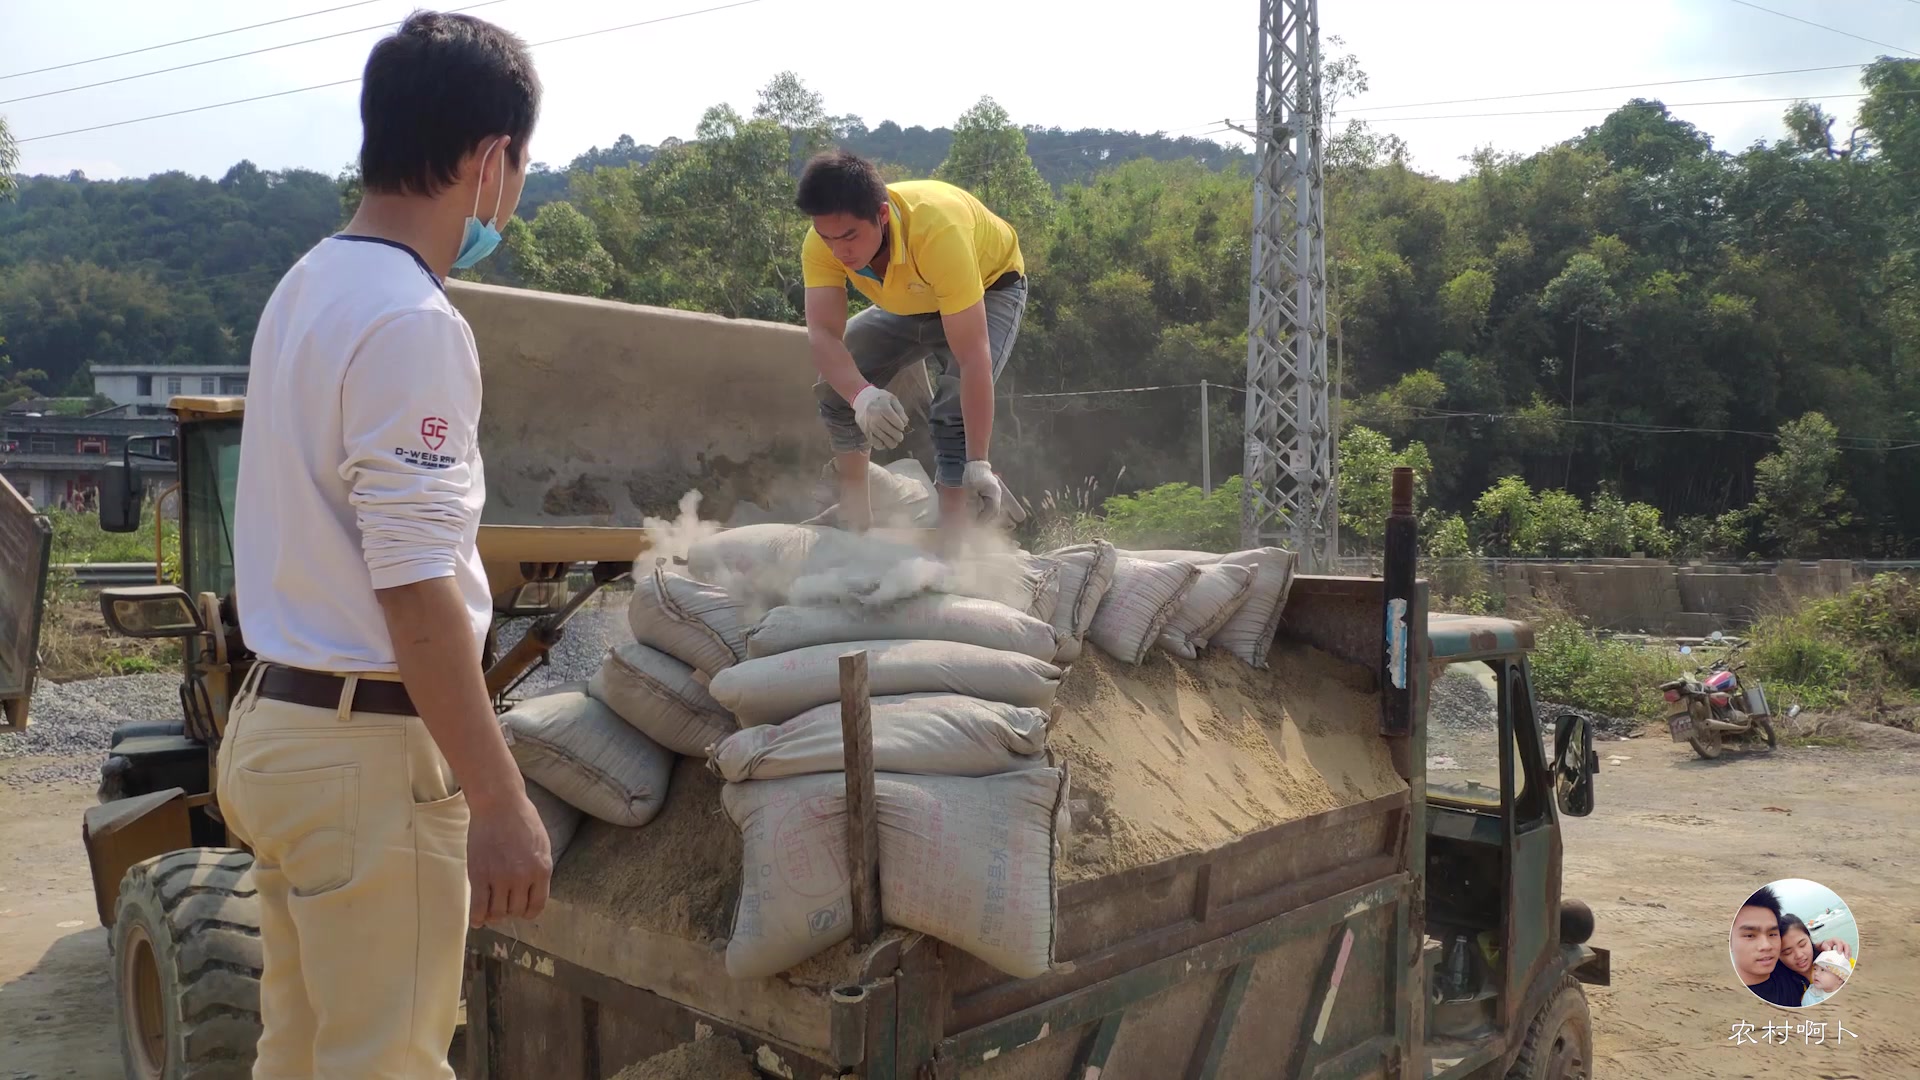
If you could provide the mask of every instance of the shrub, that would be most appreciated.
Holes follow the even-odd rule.
[[[1659,650],[1618,639],[1601,639],[1563,609],[1548,607],[1533,615],[1537,643],[1529,661],[1538,698],[1615,717],[1659,718],[1665,714],[1665,703],[1657,686],[1675,676],[1679,666]]]
[[[1129,495],[1110,496],[1104,508],[1107,537],[1118,546],[1144,549],[1183,548],[1217,552],[1233,551],[1240,546],[1242,478],[1234,476],[1208,494],[1192,484],[1171,483]]]

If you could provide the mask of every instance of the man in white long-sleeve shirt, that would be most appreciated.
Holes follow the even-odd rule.
[[[234,703],[217,762],[220,810],[254,853],[263,937],[262,1022],[254,1078],[453,1078],[445,1056],[455,1027],[467,926],[541,911],[551,866],[548,842],[491,709],[480,662],[492,604],[475,545],[485,486],[477,439],[482,392],[475,340],[441,287],[450,268],[470,266],[491,251],[520,198],[541,89],[522,41],[471,16],[417,13],[371,51],[362,87],[362,204],[344,231],[317,244],[282,279],[263,311],[254,341],[235,510],[236,597],[241,633],[260,660]]]

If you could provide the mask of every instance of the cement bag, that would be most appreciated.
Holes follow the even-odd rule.
[[[874,698],[871,703],[874,767],[879,772],[968,776],[987,776],[1019,769],[1044,767],[1048,716],[1042,709],[1018,707],[955,694],[913,694]],[[840,704],[836,701],[811,709],[782,724],[747,727],[720,742],[710,753],[709,768],[730,783],[844,770],[844,749]]]
[[[786,606],[773,609],[747,634],[748,657],[764,657],[813,646],[860,640],[916,639],[950,641],[1016,652],[1050,663],[1058,650],[1057,632],[1051,625],[1003,604],[962,596],[926,594],[874,609]]]
[[[1201,568],[1188,563],[1157,563],[1123,556],[1118,558],[1111,586],[1099,605],[1087,637],[1117,661],[1136,665],[1142,662],[1195,583]]]
[[[1056,660],[1060,663],[1070,663],[1077,659],[1101,602],[1112,584],[1117,558],[1117,550],[1107,541],[1094,542],[1066,547],[1047,553],[1047,557],[1060,563],[1059,582],[1059,600],[1051,622],[1062,633],[1062,649]]]
[[[1197,659],[1200,650],[1206,648],[1210,639],[1244,603],[1257,574],[1249,567],[1217,563],[1203,566],[1181,605],[1159,636],[1158,644],[1169,652],[1190,660]]]
[[[710,745],[737,730],[737,724],[699,682],[692,668],[668,655],[636,642],[622,644],[612,649],[585,687],[589,695],[608,706],[630,725],[671,751],[701,757]]]
[[[1179,561],[1202,565],[1217,563],[1247,566],[1256,570],[1256,577],[1245,602],[1209,640],[1210,646],[1224,649],[1255,668],[1267,669],[1267,659],[1281,620],[1297,562],[1296,553],[1277,547],[1265,547],[1234,552],[1223,556],[1205,552],[1176,550],[1127,552],[1134,557],[1164,562]]]
[[[524,780],[527,795],[541,820],[549,839],[551,862],[556,865],[575,834],[584,814],[547,789],[530,780]]]
[[[638,642],[666,654],[709,676],[746,657],[745,629],[741,610],[727,590],[717,585],[707,584],[658,568],[636,581],[628,612],[630,627]]]
[[[1067,770],[1048,767],[979,778],[875,775],[882,920],[936,937],[1017,978],[1046,973],[1053,958],[1058,810],[1067,800]],[[736,978],[771,977],[845,940],[851,932],[844,773],[819,774],[725,785],[721,800],[743,841],[742,889],[726,954],[727,973]]]
[[[1061,563],[1054,559],[1022,553],[997,553],[961,559],[953,563],[951,578],[943,591],[1005,604],[1043,621],[1052,622],[1059,600]]]
[[[773,656],[749,659],[716,675],[709,687],[715,699],[733,712],[741,727],[784,722],[813,707],[840,700],[839,656],[864,650],[869,653],[869,692],[871,696],[948,692],[1025,707],[1050,708],[1062,673],[1056,665],[1018,653],[953,642],[922,640],[863,640],[809,647]]]
[[[520,703],[501,716],[512,755],[525,778],[543,787],[573,807],[610,824],[628,827],[644,826],[658,813],[665,796],[675,755],[627,723],[613,711],[587,694],[579,684],[570,684]]]
[[[917,459],[907,457],[880,468],[870,467],[868,471],[868,498],[872,525],[885,528],[931,528],[938,524],[939,510],[933,482]],[[840,492],[838,466],[830,461],[822,469],[816,490],[819,503],[827,508],[809,522],[822,524],[838,521]]]

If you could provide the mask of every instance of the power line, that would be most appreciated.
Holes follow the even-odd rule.
[[[1678,108],[1803,101],[1816,97],[1830,99],[1864,98],[1871,95],[1864,93],[1844,93],[1763,98],[1731,99],[1708,101],[1610,105],[1536,110],[1528,110],[1372,118],[1383,124],[1393,124],[1405,121],[1486,118],[1602,112],[1609,112],[1627,108]],[[1920,91],[1883,91],[1882,93],[1903,94],[1920,93]]]
[[[38,99],[170,73],[342,37],[350,36],[401,24],[402,20],[395,20],[358,28],[309,38],[154,70],[8,99],[0,99],[0,105]],[[507,0],[485,0],[465,7],[452,9],[449,13],[465,12],[502,3]]]
[[[315,90],[354,84],[362,81],[359,75],[350,78],[166,112],[18,139],[16,143],[21,144],[128,125],[308,92]],[[534,43],[530,48],[676,20],[759,3],[764,0],[735,0],[735,2],[709,7]]]
[[[122,52],[89,58],[0,76],[1,80],[66,69],[96,62],[144,53],[174,46],[302,19],[371,4],[377,0],[358,0],[356,2],[268,21],[139,48]]]
[[[1338,115],[1410,108],[1421,108],[1537,97],[1559,96],[1710,82],[1864,68],[1868,64],[1842,64],[1816,67],[1704,77],[1527,93],[1504,94],[1460,99],[1448,99],[1392,105],[1369,106],[1340,110]],[[1920,0],[1908,1],[1920,5]]]
[[[1414,415],[1409,419],[1461,419],[1491,421],[1523,421],[1527,423],[1551,423],[1619,430],[1642,434],[1735,435],[1779,441],[1779,433],[1753,430],[1646,424],[1562,417],[1481,412],[1452,411],[1410,406],[1406,409]],[[1837,435],[1836,440],[1841,449],[1888,452],[1920,448],[1920,443],[1880,437]]]
[[[1762,6],[1746,0],[1731,0],[1731,2],[1759,11],[1869,43],[1912,55],[1915,51],[1859,35],[1828,25],[1812,21]]]

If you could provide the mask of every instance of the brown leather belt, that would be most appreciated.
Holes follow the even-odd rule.
[[[261,697],[306,706],[332,710],[338,709],[345,686],[345,677],[335,674],[270,664],[259,680],[255,689]],[[418,716],[403,683],[382,679],[363,678],[358,681],[350,711],[403,716]]]

